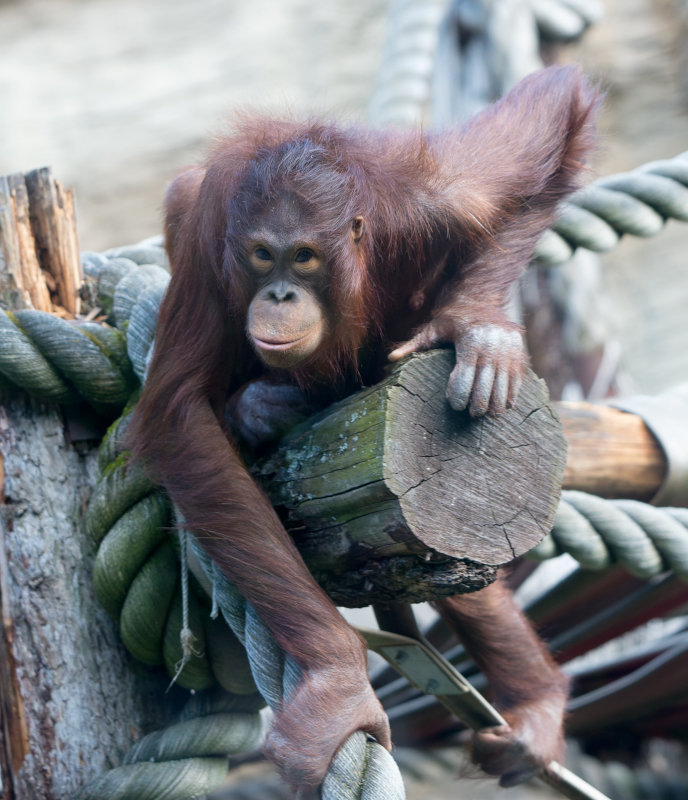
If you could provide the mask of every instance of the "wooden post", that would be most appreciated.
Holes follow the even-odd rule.
[[[639,416],[602,405],[560,402],[555,404],[561,419],[568,446],[568,455],[562,488],[585,491],[607,498],[624,498],[649,501],[656,495],[666,476],[666,458],[660,445]]]
[[[495,568],[534,547],[550,529],[556,510],[565,461],[565,445],[558,417],[549,404],[544,383],[529,374],[515,407],[496,419],[489,417],[477,419],[450,409],[444,389],[455,359],[452,350],[438,350],[414,356],[393,368],[384,382],[340,402],[289,435],[274,454],[255,469],[313,574],[340,605],[364,605],[372,602],[413,601],[478,589],[495,579]]]
[[[23,175],[18,174],[0,178],[0,306],[8,309],[31,308],[46,311],[54,311],[73,318],[80,310],[79,288],[82,283],[73,191],[64,189],[53,177],[49,168],[42,168]]]
[[[95,480],[97,454],[95,442],[74,447],[67,436],[61,411],[18,394],[0,396],[0,461],[4,466],[0,512],[0,694],[2,717],[0,732],[0,761],[3,800],[65,800],[84,782],[117,764],[133,741],[150,728],[161,727],[170,719],[163,700],[168,678],[134,662],[124,650],[116,626],[96,600],[92,582],[94,552],[81,523],[82,512]]]
[[[0,713],[0,794],[4,800],[62,800],[72,796],[80,785],[119,763],[125,751],[143,732],[166,723],[172,710],[163,700],[168,678],[133,662],[121,644],[116,626],[96,601],[92,583],[93,549],[80,520],[95,479],[98,441],[82,441],[76,447],[65,429],[62,410],[0,387]],[[7,309],[34,308],[70,315],[78,314],[80,269],[72,193],[64,191],[47,169],[0,179],[0,305]]]

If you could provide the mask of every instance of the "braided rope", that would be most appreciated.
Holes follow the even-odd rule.
[[[162,237],[157,236],[133,246],[117,248],[104,254],[88,252],[81,255],[85,274],[96,280],[98,298],[108,316],[108,320],[118,328],[126,332],[126,348],[131,365],[138,379],[143,382],[150,359],[160,305],[170,280],[167,257],[162,245]]]
[[[0,310],[0,374],[15,385],[40,399],[63,404],[72,404],[83,398],[105,416],[111,418],[122,410],[144,375],[153,340],[159,307],[169,280],[166,255],[161,245],[161,236],[140,244],[103,253],[82,253],[82,265],[87,276],[96,278],[98,299],[114,328],[90,322],[68,321],[48,313],[32,310],[24,310],[11,313]]]
[[[446,9],[446,0],[393,0],[388,11],[388,27],[379,68],[377,72],[375,86],[369,103],[367,116],[370,123],[376,126],[417,124],[422,120],[424,106],[429,96],[431,80],[435,64],[439,26]]]
[[[616,562],[620,563],[636,576],[648,579],[670,569],[681,578],[688,580],[688,508],[659,508],[634,500],[607,500],[578,491],[564,491],[552,531],[531,553],[533,557],[543,560],[567,551],[586,569],[601,570]]]
[[[245,646],[256,684],[271,708],[279,708],[287,697],[297,688],[301,675],[298,665],[279,648],[267,627],[256,614],[252,607],[222,573],[217,565],[211,561],[194,536],[189,536],[188,542],[212,584],[217,601],[225,619],[237,637]],[[405,793],[402,779],[397,766],[390,754],[380,745],[361,732],[356,732],[347,739],[333,759],[323,782],[321,792],[322,800],[374,800],[381,797],[387,800],[403,800]]]
[[[258,746],[262,737],[262,723],[258,713],[218,713],[185,721],[145,736],[134,745],[127,754],[123,764],[92,780],[78,791],[74,800],[173,800],[191,800],[204,796],[222,783],[228,774],[227,755],[250,752]]]
[[[27,310],[10,313],[0,310],[0,372],[14,384],[41,399],[68,405],[84,398],[95,408],[106,415],[117,413],[127,401],[136,383],[129,364],[124,336],[119,330],[91,323],[74,323],[44,312]]]
[[[551,266],[568,260],[578,246],[597,252],[605,252],[615,248],[623,234],[645,237],[653,236],[661,231],[668,218],[688,222],[688,150],[672,159],[650,162],[632,171],[599,179],[573,195],[563,204],[558,219],[537,245],[534,256],[539,263]]]

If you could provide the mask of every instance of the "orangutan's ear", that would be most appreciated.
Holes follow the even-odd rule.
[[[354,218],[352,222],[351,233],[354,242],[357,243],[361,240],[364,232],[364,217],[359,215]]]

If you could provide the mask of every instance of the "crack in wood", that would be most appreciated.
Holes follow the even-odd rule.
[[[442,471],[439,467],[432,474],[425,476],[421,476],[419,481],[415,484],[405,489],[401,494],[395,495],[400,499],[404,498],[409,492],[417,488],[429,480]],[[395,476],[403,474],[399,472],[394,472],[396,473],[391,473]]]
[[[519,425],[523,425],[529,418],[538,413],[544,409],[546,409],[552,418],[554,419],[551,409],[547,406],[543,405],[530,411],[519,423]]]
[[[352,488],[348,487],[341,491],[320,495],[303,495],[303,499],[295,498],[296,502],[294,505],[301,506],[311,501],[324,501],[338,497],[346,496],[348,494],[352,494],[360,489],[376,485],[385,485],[385,481],[381,479],[376,479],[371,481],[361,483]],[[392,495],[389,499],[393,499]]]

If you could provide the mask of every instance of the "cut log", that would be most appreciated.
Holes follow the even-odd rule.
[[[455,359],[452,351],[438,350],[414,356],[394,367],[383,382],[342,401],[290,434],[277,451],[254,469],[311,570],[336,601],[346,606],[398,600],[412,601],[478,589],[495,579],[495,566],[508,562],[535,546],[550,529],[558,501],[565,462],[566,447],[557,414],[549,404],[544,383],[529,373],[515,407],[499,417],[473,419],[465,412],[454,412],[446,402],[445,387]]]

